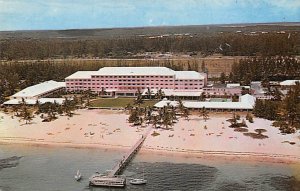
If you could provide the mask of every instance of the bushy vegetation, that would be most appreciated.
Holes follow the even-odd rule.
[[[40,116],[43,120],[43,122],[48,122],[57,119],[57,115],[62,115],[64,114],[70,117],[74,116],[73,115],[73,111],[76,109],[77,99],[70,100],[66,99],[62,105],[56,103],[52,103],[48,102],[42,104],[37,101],[35,105],[31,106],[27,105],[25,100],[23,98],[21,104],[17,105],[14,105],[10,108],[13,115],[14,116],[18,117],[26,122],[26,124],[30,122],[34,117],[34,115],[40,115]]]
[[[152,106],[143,106],[143,104],[139,103],[139,102],[132,106],[133,105],[128,105],[125,109],[130,112],[129,113],[128,122],[133,124],[134,125],[139,125],[143,126],[145,124],[151,125],[156,128],[160,128],[169,129],[178,121],[178,117],[176,116],[179,116],[185,119],[185,120],[189,120],[190,111],[185,107],[180,99],[178,100],[178,105],[179,106],[175,107],[169,104],[161,108],[155,108]],[[204,107],[201,112],[204,119],[205,120],[209,119],[208,118],[208,112],[207,112]],[[145,102],[150,100],[141,100]]]
[[[93,58],[91,57],[105,58],[109,57],[116,58],[130,58],[138,53],[149,52],[199,52],[203,55],[210,55],[215,53],[219,53],[223,55],[238,56],[253,56],[262,55],[266,56],[283,55],[296,55],[300,53],[296,46],[300,44],[300,33],[292,33],[288,39],[288,34],[285,35],[273,33],[256,35],[250,35],[231,33],[226,33],[222,34],[205,35],[189,36],[172,36],[161,38],[135,37],[97,38],[91,38],[87,39],[83,38],[68,38],[64,39],[50,38],[20,38],[2,39],[0,42],[0,60],[32,59],[63,58]]]
[[[254,109],[253,113],[254,111],[255,116],[265,118],[270,120],[274,120],[276,121],[272,124],[275,126],[279,127],[282,133],[292,133],[296,132],[297,129],[300,129],[300,84],[296,82],[296,85],[291,88],[286,96],[282,101],[262,100],[257,100]]]
[[[264,118],[270,120],[274,120],[278,118],[278,108],[280,103],[270,100],[263,100],[257,99],[255,105],[254,110],[253,112],[256,117]]]
[[[231,123],[229,126],[229,127],[234,128],[248,127],[247,126],[246,122],[243,118],[242,122],[239,122],[240,118],[240,117],[241,116],[235,113],[233,113],[232,118],[228,119],[227,121]]]
[[[232,73],[228,77],[230,81],[235,82],[241,82],[246,85],[249,85],[251,81],[271,81],[269,80],[282,81],[288,79],[299,79],[300,75],[300,61],[294,57],[284,56],[274,56],[272,57],[253,57],[240,60],[240,62],[233,65],[232,69]],[[224,80],[224,75],[221,80]]]

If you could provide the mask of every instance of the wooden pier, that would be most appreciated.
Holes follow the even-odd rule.
[[[120,162],[117,163],[114,167],[109,174],[109,177],[112,177],[116,175],[119,175],[126,166],[134,156],[139,150],[141,147],[146,138],[153,128],[149,127],[139,140],[134,144],[131,148],[123,157]]]

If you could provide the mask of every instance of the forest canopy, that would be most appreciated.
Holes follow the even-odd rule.
[[[232,33],[216,34],[208,36],[203,35],[191,36],[159,36],[156,38],[143,37],[139,36],[119,38],[92,38],[88,39],[80,38],[48,38],[43,39],[35,38],[13,38],[0,40],[0,60],[15,60],[22,59],[35,60],[53,58],[131,58],[138,53],[151,52],[167,52],[180,53],[195,52],[205,56],[211,55],[217,53],[227,56],[270,56],[281,55],[285,56],[296,55],[300,55],[300,34],[294,32],[287,34],[270,33],[264,34],[244,34]]]

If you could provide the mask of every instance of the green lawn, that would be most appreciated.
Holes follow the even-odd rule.
[[[129,104],[133,105],[134,101],[135,98],[98,98],[98,99],[91,101],[90,104],[91,107],[107,107],[116,108],[125,107]],[[146,100],[141,106],[145,107],[146,106],[152,106],[159,101],[155,100]]]
[[[149,106],[153,106],[160,101],[156,100],[146,100],[142,102],[144,103],[141,104],[141,106],[145,107]]]

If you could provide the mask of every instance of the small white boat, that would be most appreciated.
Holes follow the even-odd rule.
[[[76,175],[74,177],[76,181],[77,181],[81,180],[82,176],[80,172],[78,171],[80,170],[78,170]]]
[[[130,180],[129,183],[135,185],[142,185],[147,183],[147,180],[144,179],[144,168],[143,171],[143,178],[135,178]]]
[[[147,180],[143,179],[132,179],[128,182],[131,184],[136,185],[142,185],[147,183]]]

